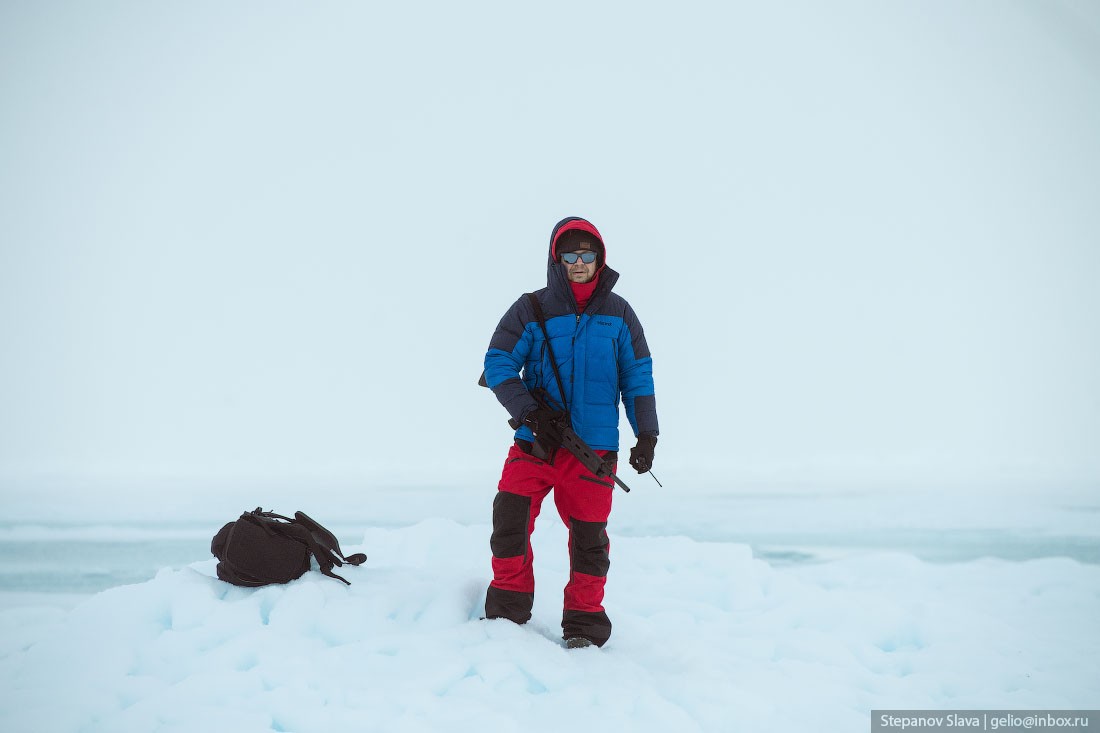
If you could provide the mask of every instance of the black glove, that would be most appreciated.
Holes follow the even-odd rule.
[[[550,432],[556,434],[560,440],[562,422],[566,419],[566,412],[559,410],[555,410],[542,407],[537,407],[524,415],[523,422],[537,435]]]
[[[648,472],[652,467],[654,456],[654,449],[657,442],[657,437],[652,435],[644,434],[638,437],[637,445],[631,449],[629,462],[632,467],[640,474]]]
[[[567,412],[539,407],[527,413],[522,422],[527,425],[535,435],[535,455],[540,458],[551,459],[561,445],[562,439],[562,428],[568,418]]]

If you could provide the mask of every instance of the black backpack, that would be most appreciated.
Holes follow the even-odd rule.
[[[366,554],[359,553],[345,557],[335,536],[327,529],[300,511],[296,512],[293,519],[257,508],[253,511],[244,513],[237,521],[228,523],[216,534],[211,543],[211,552],[219,561],[216,568],[218,578],[235,585],[253,587],[276,583],[286,583],[301,576],[311,568],[310,557],[316,558],[322,573],[350,585],[349,581],[332,572],[332,566],[359,565],[366,561]]]

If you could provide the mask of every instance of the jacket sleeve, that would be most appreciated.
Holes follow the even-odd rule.
[[[484,360],[485,382],[513,419],[520,420],[538,406],[519,376],[531,352],[533,336],[529,326],[533,319],[529,317],[530,306],[525,297],[520,297],[502,318],[493,335]]]
[[[659,434],[652,368],[652,359],[641,324],[632,308],[627,304],[625,316],[626,327],[620,332],[618,347],[619,377],[621,393],[626,414],[636,436],[647,434],[655,436]]]

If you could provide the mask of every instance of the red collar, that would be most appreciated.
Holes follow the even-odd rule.
[[[578,306],[578,312],[583,312],[591,298],[599,280],[599,272],[591,281],[585,283],[576,283],[572,281],[569,282]]]

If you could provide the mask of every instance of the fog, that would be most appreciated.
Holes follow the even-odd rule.
[[[3,3],[0,14],[0,487],[7,495],[89,485],[146,486],[153,481],[373,485],[397,482],[495,484],[509,437],[504,409],[476,381],[496,321],[521,293],[543,286],[549,229],[565,215],[586,216],[602,230],[621,293],[637,310],[652,348],[661,430],[654,471],[670,491],[705,484],[730,487],[1100,487],[1100,10],[1091,2],[915,2],[606,4],[202,2]]]

